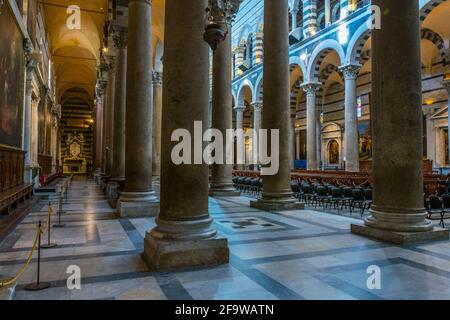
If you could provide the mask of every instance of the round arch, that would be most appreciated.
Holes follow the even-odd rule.
[[[328,54],[332,51],[336,52],[340,60],[341,65],[345,60],[345,55],[344,50],[340,44],[335,40],[331,39],[327,39],[319,44],[314,50],[311,55],[311,57],[308,66],[306,75],[307,75],[305,80],[308,82],[317,82],[318,80],[320,66],[323,61]]]
[[[345,64],[356,64],[360,63],[361,54],[364,46],[371,36],[371,31],[366,24],[362,24],[356,31],[353,35],[349,43],[345,60]]]

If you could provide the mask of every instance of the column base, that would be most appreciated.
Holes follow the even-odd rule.
[[[229,252],[227,239],[223,237],[217,236],[213,238],[201,240],[164,240],[156,239],[147,232],[144,242],[144,249],[143,258],[151,270],[169,270],[180,269],[190,267],[204,267],[229,263]]]
[[[353,234],[360,235],[365,237],[401,245],[406,244],[421,242],[443,240],[449,240],[449,230],[447,229],[435,227],[428,231],[416,232],[402,232],[378,229],[362,224],[351,224],[351,233]]]
[[[159,213],[159,199],[156,197],[154,192],[122,192],[119,199],[117,203],[117,207],[118,211],[120,217],[156,217]]]
[[[264,197],[255,201],[250,201],[250,207],[267,211],[276,211],[299,210],[303,210],[305,206],[304,202],[299,202],[296,198],[292,197],[278,198],[274,197],[269,198],[265,198]]]
[[[229,197],[240,196],[240,192],[236,190],[234,188],[232,189],[222,189],[224,190],[216,189],[210,189],[209,194],[209,196],[214,197]]]
[[[108,202],[113,209],[117,208],[117,203],[120,196],[120,190],[123,185],[125,181],[121,181],[112,179],[111,178],[106,187],[106,192],[108,200]]]

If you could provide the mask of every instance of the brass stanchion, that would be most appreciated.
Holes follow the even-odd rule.
[[[41,247],[45,249],[52,248],[56,247],[57,245],[56,243],[52,243],[51,240],[51,219],[52,209],[50,201],[48,204],[48,208],[47,225],[47,244],[43,244]]]
[[[53,225],[54,228],[60,228],[65,227],[65,224],[61,223],[61,216],[63,212],[62,207],[62,193],[61,190],[58,194],[58,223]]]
[[[41,246],[41,242],[42,226],[41,221],[39,221],[38,230],[38,241],[37,248],[38,252],[37,269],[37,281],[38,282],[29,284],[24,287],[24,290],[31,291],[37,291],[45,289],[51,287],[50,283],[46,282],[40,282],[40,270]]]

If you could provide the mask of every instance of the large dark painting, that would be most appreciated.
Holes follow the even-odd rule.
[[[16,147],[21,147],[23,96],[23,70],[24,66],[23,57],[23,38],[10,9],[6,2],[0,9],[0,43],[7,44],[0,46],[0,140],[0,144]]]

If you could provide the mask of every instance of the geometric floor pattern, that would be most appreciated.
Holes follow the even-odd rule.
[[[16,290],[15,299],[214,299],[234,300],[299,299],[450,299],[450,240],[399,247],[350,234],[350,224],[361,220],[307,209],[272,213],[250,208],[248,197],[210,198],[209,207],[216,227],[220,234],[228,238],[230,253],[230,264],[200,269],[189,269],[176,272],[150,272],[141,257],[144,233],[155,226],[154,218],[119,219],[110,207],[100,189],[93,181],[75,180],[72,184],[62,218],[67,227],[52,230],[52,241],[58,244],[56,248],[42,250],[41,280],[51,282],[51,288],[37,292],[24,291],[24,285],[35,281],[36,266],[35,259],[20,279]],[[14,275],[25,262],[34,238],[36,222],[46,219],[47,204],[42,201],[35,205],[32,211],[0,245],[0,275]],[[68,266],[77,265],[81,271],[81,290],[71,290],[67,289]],[[380,289],[369,289],[367,283],[370,276],[368,269],[371,265],[380,269]]]

